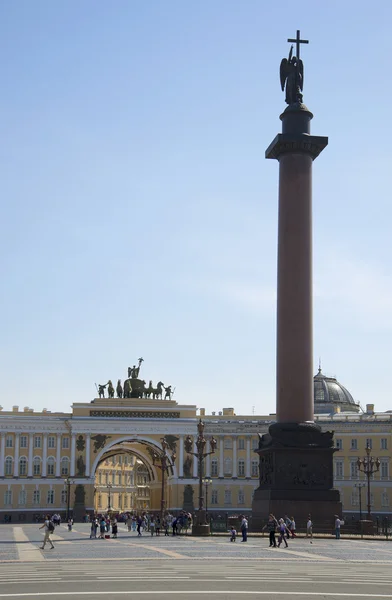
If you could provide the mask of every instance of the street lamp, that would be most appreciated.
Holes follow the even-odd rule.
[[[67,521],[69,520],[70,516],[70,488],[73,483],[74,485],[74,479],[73,481],[70,477],[66,477],[64,480],[64,485],[66,486],[67,490]]]
[[[362,521],[362,488],[365,487],[366,484],[364,482],[360,482],[360,483],[353,484],[355,488],[358,489],[359,497],[359,501],[360,517],[360,521]]]
[[[106,486],[108,490],[108,514],[111,510],[111,494],[112,484],[107,484]]]
[[[208,523],[208,488],[210,484],[211,486],[212,481],[211,477],[207,477],[209,476],[203,478],[203,483],[205,486],[205,499],[206,515],[206,519]]]
[[[380,463],[379,458],[374,458],[371,454],[371,449],[368,445],[366,448],[366,456],[362,459],[358,457],[357,463],[358,469],[364,473],[367,478],[368,495],[367,510],[367,519],[371,522],[371,504],[370,483],[370,479],[373,474],[379,471]]]
[[[210,527],[206,520],[206,513],[204,509],[203,484],[203,473],[204,459],[209,455],[215,453],[217,442],[213,436],[209,441],[211,450],[209,452],[205,452],[207,440],[204,436],[204,430],[205,426],[204,422],[200,419],[198,425],[198,435],[196,439],[196,447],[197,451],[193,453],[193,440],[189,434],[185,439],[184,444],[186,452],[196,457],[198,461],[199,481],[199,506],[197,518],[197,523],[193,528],[193,533],[196,535],[210,535]]]
[[[171,445],[171,456],[169,457],[166,452],[169,447],[169,445],[165,438],[161,438],[161,444],[162,450],[150,447],[149,450],[153,461],[153,465],[158,467],[162,471],[161,492],[161,523],[163,523],[165,508],[165,474],[169,472],[169,469],[173,468],[176,458],[176,448],[175,443]]]

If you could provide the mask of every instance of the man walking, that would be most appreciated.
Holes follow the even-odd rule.
[[[54,549],[54,546],[50,537],[54,530],[54,525],[50,518],[50,515],[46,515],[45,521],[44,524],[38,529],[42,529],[45,528],[45,535],[43,543],[43,546],[40,547],[40,549],[44,549],[47,542],[51,543],[51,549]]]
[[[335,515],[335,535],[336,539],[340,539],[340,535],[341,521],[338,515]]]

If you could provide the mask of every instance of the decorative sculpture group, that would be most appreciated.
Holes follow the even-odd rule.
[[[146,398],[171,400],[175,390],[171,385],[167,386],[160,380],[155,388],[151,379],[147,388],[146,381],[139,379],[139,375],[142,363],[144,360],[142,357],[138,359],[138,366],[128,367],[128,376],[123,385],[120,379],[117,382],[116,391],[111,380],[104,384],[96,385],[99,398],[105,398],[105,390],[107,387],[108,398],[114,398],[115,390],[118,398]],[[163,398],[163,389],[165,393]]]

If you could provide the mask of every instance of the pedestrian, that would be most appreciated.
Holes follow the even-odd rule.
[[[54,531],[54,525],[53,521],[51,521],[49,513],[48,515],[47,513],[44,524],[38,529],[42,529],[45,528],[45,534],[43,544],[43,545],[39,548],[44,549],[47,542],[51,543],[51,549],[54,549],[54,546],[50,537],[51,535]]]
[[[245,516],[243,514],[242,517],[241,526],[242,538],[241,542],[247,542],[248,524],[248,522]]]
[[[279,520],[279,531],[278,546],[279,548],[283,540],[285,544],[285,547],[289,547],[286,540],[286,536],[288,531],[288,529],[283,518],[282,518],[280,519]]]
[[[267,523],[264,527],[263,529],[267,529],[269,533],[269,547],[276,547],[276,542],[275,533],[278,528],[278,524],[276,519],[272,513],[270,513],[269,518]]]
[[[104,517],[102,516],[100,523],[100,539],[105,539],[106,525],[106,521]]]
[[[169,527],[169,523],[168,516],[165,516],[163,520],[163,524],[165,532],[165,536],[169,536],[169,530],[168,532]]]
[[[342,522],[337,514],[336,516],[335,514],[335,537],[336,539],[340,539],[340,530]]]
[[[161,517],[157,516],[156,521],[156,536],[160,536],[161,522],[160,518]]]
[[[233,525],[232,528],[230,530],[230,542],[235,542],[236,540],[237,532]]]
[[[311,515],[308,515],[308,518],[306,528],[307,528],[306,537],[313,537],[312,530],[313,524],[311,519]]]
[[[126,521],[128,532],[131,532],[133,522],[133,518],[128,514]]]
[[[142,518],[143,517],[139,516],[137,522],[137,529],[138,537],[141,537],[142,533],[141,535]]]
[[[72,531],[73,524],[73,520],[74,519],[70,518],[68,520],[68,531]]]
[[[98,521],[96,518],[93,518],[91,524],[90,539],[96,539],[97,535]]]
[[[151,516],[150,521],[150,532],[152,537],[154,536],[155,530],[155,520],[154,516]]]
[[[291,526],[291,519],[287,516],[289,515],[285,515],[284,518],[285,523],[287,528],[287,536],[288,540],[290,538]]]
[[[177,517],[174,517],[172,521],[172,534],[174,537],[177,533]]]
[[[111,524],[112,526],[112,536],[113,538],[117,538],[118,528],[118,523],[116,518],[114,517]]]
[[[290,528],[291,536],[292,538],[296,537],[296,525],[293,515],[291,518],[291,523]]]

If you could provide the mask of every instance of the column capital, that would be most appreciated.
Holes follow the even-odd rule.
[[[322,151],[328,144],[328,137],[320,136],[315,136],[303,133],[297,134],[281,133],[276,136],[266,151],[265,156],[267,158],[279,160],[283,154],[300,153],[309,155],[314,161]]]

